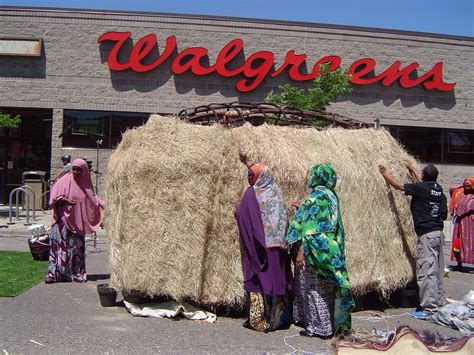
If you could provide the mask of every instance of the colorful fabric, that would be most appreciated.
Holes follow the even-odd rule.
[[[453,217],[453,238],[451,258],[452,260],[456,260],[465,263],[474,264],[474,193],[467,194],[463,193],[459,198],[458,202],[455,208],[455,213]],[[464,180],[464,184],[468,183],[472,187],[474,187],[474,181],[472,178]]]
[[[383,351],[387,354],[467,354],[471,353],[474,346],[474,337],[465,336],[454,341],[452,337],[443,338],[440,334],[432,332],[413,330],[406,326],[400,326],[395,332],[391,332],[384,333],[379,330],[374,329],[372,337],[368,337],[367,332],[357,333],[337,341],[335,352],[339,355],[351,355],[355,354],[374,355],[380,355]]]
[[[291,324],[291,302],[287,296],[269,296],[259,292],[249,292],[247,295],[247,302],[248,318],[244,325],[245,327],[262,332],[267,332],[279,329],[287,329]]]
[[[74,233],[67,229],[66,225],[59,226],[59,224],[54,224],[51,229],[49,262],[47,274],[45,280],[47,283],[62,282],[83,282],[87,281],[85,261],[85,236]]]
[[[454,186],[449,189],[450,198],[450,202],[449,205],[448,210],[451,215],[454,214],[456,206],[460,196],[462,195],[463,191],[463,186]]]
[[[265,236],[265,245],[267,248],[274,247],[286,248],[286,239],[288,223],[288,215],[283,196],[277,183],[275,182],[274,177],[269,168],[265,166],[260,173],[253,187],[258,201],[261,213]]]
[[[59,218],[57,210],[54,206],[57,203],[64,197],[76,201],[74,205],[68,204],[64,204],[63,209],[62,221],[64,222],[69,230],[81,235],[90,234],[97,230],[100,225],[104,206],[103,202],[94,192],[89,170],[86,162],[82,159],[74,159],[73,166],[81,169],[81,173],[76,178],[73,173],[68,173],[58,180],[51,190],[50,199],[50,205],[53,206],[53,219],[52,224],[59,223]]]
[[[308,185],[312,191],[310,195],[296,212],[288,231],[288,243],[302,242],[306,264],[313,269],[319,278],[333,282],[335,286],[334,328],[335,334],[351,329],[351,312],[355,305],[351,292],[345,261],[344,248],[344,230],[340,213],[338,199],[334,191],[337,179],[334,169],[328,164],[321,164],[311,168]]]

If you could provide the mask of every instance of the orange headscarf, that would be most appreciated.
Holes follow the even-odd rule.
[[[250,185],[254,185],[266,165],[262,163],[257,163],[259,164],[253,164],[248,170],[249,181]]]
[[[463,186],[467,184],[468,186],[469,184],[474,191],[474,178],[470,177],[464,180],[462,186],[452,187],[449,190],[449,191],[451,198],[449,205],[449,213],[453,213],[457,207],[458,203],[460,197],[464,192]]]
[[[463,186],[467,184],[471,186],[471,189],[474,189],[474,178],[470,177],[468,178],[466,178],[463,183]]]

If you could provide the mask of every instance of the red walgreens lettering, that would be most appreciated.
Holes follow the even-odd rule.
[[[215,72],[222,77],[232,77],[243,74],[244,79],[237,80],[236,89],[242,92],[248,92],[257,88],[269,74],[274,65],[274,53],[267,51],[259,51],[249,56],[242,65],[229,69],[228,64],[242,52],[244,45],[243,39],[237,38],[225,45],[219,53],[214,64],[209,66],[203,66],[202,62],[208,55],[208,49],[203,47],[194,47],[183,50],[173,59],[171,66],[172,73],[179,75],[189,71],[195,75],[204,76]],[[418,77],[412,78],[411,74],[419,67],[419,63],[412,63],[402,68],[401,62],[397,60],[386,70],[375,76],[368,76],[375,70],[376,62],[373,58],[364,58],[356,60],[350,67],[351,83],[358,85],[369,85],[379,82],[384,86],[389,86],[398,81],[402,88],[411,88],[421,84],[428,90],[451,91],[457,83],[444,83],[442,75],[443,62],[438,62],[426,73]],[[123,45],[131,36],[131,32],[106,32],[98,38],[98,43],[109,41],[116,42],[108,55],[107,63],[110,69],[116,71],[131,69],[137,72],[146,72],[154,69],[165,62],[176,49],[176,39],[175,35],[167,37],[164,51],[150,64],[146,65],[142,62],[157,44],[157,37],[153,34],[149,34],[140,39],[134,46],[127,61],[119,62],[118,55]],[[286,55],[285,60],[278,69],[271,73],[270,77],[275,78],[287,69],[290,78],[295,81],[303,81],[312,80],[319,75],[320,65],[330,63],[329,70],[333,71],[341,66],[341,57],[334,55],[326,56],[315,63],[310,73],[301,73],[307,58],[307,54],[298,54],[293,50],[289,50]]]

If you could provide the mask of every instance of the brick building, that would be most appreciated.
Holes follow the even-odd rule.
[[[3,202],[11,189],[21,183],[21,173],[26,170],[43,170],[55,175],[61,167],[60,156],[65,154],[97,160],[97,153],[103,174],[98,181],[102,184],[109,155],[125,128],[143,124],[150,113],[176,113],[182,109],[215,102],[247,101],[262,101],[268,93],[286,82],[308,87],[315,62],[332,59],[331,64],[339,58],[343,67],[356,66],[360,84],[354,84],[352,93],[331,106],[330,111],[371,123],[377,118],[409,150],[423,161],[439,165],[443,187],[461,182],[464,177],[474,175],[474,38],[379,29],[279,21],[170,14],[38,8],[0,7],[0,111],[20,115],[23,123],[19,129],[2,130],[0,149],[2,161],[1,194]],[[130,33],[118,52],[116,69],[111,61],[119,39],[112,40],[108,34],[98,43],[100,36],[111,33]],[[182,51],[195,47],[205,48],[209,51],[201,57],[196,54],[186,57]],[[227,55],[242,42],[243,46],[230,61],[222,51],[230,42]],[[401,64],[399,75],[388,73],[398,60]],[[402,70],[413,63],[420,64],[415,70]],[[149,34],[156,35],[157,45],[152,45],[153,36],[140,40]],[[103,135],[98,151],[96,135]],[[295,82],[298,75],[308,80]],[[358,70],[365,70],[369,73],[363,77]],[[299,60],[302,53],[307,55],[304,62]],[[163,61],[151,69],[160,57]],[[377,79],[383,72],[388,74]]]

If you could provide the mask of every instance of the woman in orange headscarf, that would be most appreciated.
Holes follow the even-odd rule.
[[[247,308],[248,318],[244,324],[244,326],[254,330],[266,332],[289,327],[291,322],[291,309],[288,294],[291,289],[291,276],[290,260],[287,250],[286,235],[288,223],[288,214],[281,191],[268,166],[264,164],[252,164],[244,154],[240,154],[240,159],[246,166],[248,170],[248,180],[249,186],[245,192],[236,210],[235,215],[239,231],[243,274],[243,287],[247,294]]]
[[[474,264],[474,178],[468,178],[464,180],[463,187],[463,193],[460,194],[457,202],[454,207],[453,214],[453,237],[451,259],[458,261],[455,270],[462,271],[462,263]]]

